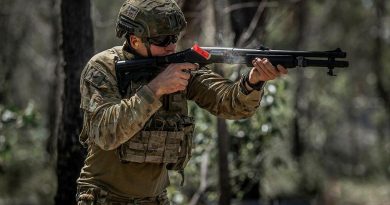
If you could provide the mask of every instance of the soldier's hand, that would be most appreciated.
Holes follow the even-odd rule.
[[[269,60],[265,58],[261,59],[257,58],[252,61],[253,67],[249,74],[249,82],[253,84],[256,84],[261,81],[269,81],[288,73],[287,69],[280,65],[277,65],[277,67],[273,66]]]
[[[162,72],[153,79],[148,85],[149,88],[153,91],[157,98],[159,98],[163,95],[173,93],[179,91],[185,90],[188,84],[188,80],[190,79],[190,74],[185,70],[194,70],[198,69],[198,65],[197,64],[187,63],[179,63],[177,64],[171,64]]]

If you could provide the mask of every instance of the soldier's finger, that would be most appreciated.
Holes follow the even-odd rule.
[[[273,76],[279,76],[280,74],[277,70],[271,63],[268,59],[263,59],[262,62],[266,69],[267,69],[268,73],[272,73]]]
[[[264,66],[261,62],[261,59],[260,58],[256,58],[253,63],[253,64],[258,71],[261,71]]]
[[[277,69],[278,69],[280,73],[285,74],[289,73],[288,72],[288,71],[285,67],[281,65],[277,65]]]
[[[257,66],[256,61],[260,58],[256,58],[252,60],[252,63],[255,68]]]
[[[187,80],[192,76],[187,72],[178,71],[176,75],[178,77],[181,79]]]
[[[188,63],[179,63],[177,69],[180,70],[194,70],[198,69],[199,65],[198,64]]]
[[[260,76],[264,76],[267,79],[271,79],[272,77],[272,73],[268,71],[268,70],[264,64],[262,63],[262,59],[261,61],[260,59],[256,61],[256,65],[257,65],[256,69],[259,71],[260,75]]]

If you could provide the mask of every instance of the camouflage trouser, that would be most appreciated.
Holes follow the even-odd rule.
[[[167,195],[166,190],[159,195],[155,197],[151,197],[133,198],[119,196],[109,192],[105,191],[98,187],[78,187],[77,190],[76,201],[77,199],[77,205],[170,205]]]

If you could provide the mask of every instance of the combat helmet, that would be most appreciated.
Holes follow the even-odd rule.
[[[184,15],[178,5],[174,0],[126,0],[120,9],[117,21],[116,32],[117,37],[121,38],[124,34],[132,34],[144,39],[164,35],[177,35],[185,28],[186,24]]]

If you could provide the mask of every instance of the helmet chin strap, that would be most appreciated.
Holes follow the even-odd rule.
[[[149,41],[145,38],[146,39],[143,39],[144,44],[147,50],[148,57],[152,57],[151,48],[150,47],[151,45]]]

